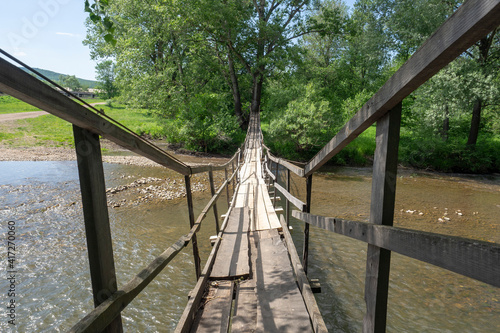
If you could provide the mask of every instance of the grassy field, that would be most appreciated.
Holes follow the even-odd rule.
[[[53,115],[47,115],[34,118],[26,119],[9,122],[0,123],[0,144],[13,147],[38,146],[53,146],[57,147],[66,146],[74,146],[74,144],[71,124]],[[99,105],[98,108],[103,109],[106,114],[139,134],[146,133],[153,136],[161,136],[164,130],[155,117],[146,110],[136,109],[128,109],[122,105]],[[24,111],[36,111],[33,109]],[[97,100],[91,100],[92,103]]]
[[[23,112],[39,111],[41,110],[31,105],[21,101],[11,96],[0,96],[0,114],[16,113]],[[101,99],[83,99],[88,103],[94,103],[105,102]]]

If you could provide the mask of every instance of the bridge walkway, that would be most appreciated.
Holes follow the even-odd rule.
[[[190,332],[228,332],[229,327],[232,332],[313,332],[310,316],[295,278],[288,251],[281,235],[282,228],[268,191],[262,168],[262,150],[260,124],[258,119],[254,119],[248,132],[243,164],[239,173],[240,184],[235,193],[220,244],[209,277],[199,309],[194,316]]]

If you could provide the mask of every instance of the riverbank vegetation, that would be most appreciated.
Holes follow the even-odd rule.
[[[243,141],[250,111],[260,112],[266,144],[277,154],[286,158],[304,161],[311,158],[457,8],[462,1],[422,0],[358,0],[351,9],[340,0],[288,0],[277,2],[219,1],[209,0],[195,1],[172,0],[160,2],[117,0],[111,1],[86,1],[88,35],[85,43],[90,47],[92,57],[106,69],[107,84],[121,94],[117,101],[126,107],[117,115],[119,120],[133,110],[140,110],[149,117],[135,125],[139,132],[196,150],[215,152],[233,152]],[[500,34],[497,28],[488,34],[404,100],[399,161],[406,166],[449,172],[500,172]],[[375,145],[375,127],[371,127],[333,159],[332,163],[344,165],[370,165]]]

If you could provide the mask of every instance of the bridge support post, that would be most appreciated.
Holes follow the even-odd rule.
[[[213,171],[211,170],[207,173],[209,174],[209,179],[211,192],[212,198],[216,193],[215,188],[213,175]],[[218,216],[217,208],[217,204],[215,203],[214,202],[213,209],[215,219],[216,231],[217,235],[218,235],[220,230]],[[226,173],[226,178],[227,176],[227,171]]]
[[[192,228],[194,226],[195,220],[192,195],[191,188],[190,176],[186,174],[185,179],[186,195],[188,207],[189,215],[190,227]],[[193,248],[193,254],[195,267],[196,277],[197,280],[201,277],[201,262],[197,242],[197,238],[196,233],[194,233],[191,240]]]
[[[111,232],[110,228],[103,168],[99,136],[77,126],[73,124],[73,130],[76,150],[84,218],[91,279],[95,308],[117,291],[117,282],[115,272]],[[110,333],[123,332],[122,326],[121,315],[119,314],[104,331]]]
[[[285,215],[287,228],[288,227],[289,227],[290,209],[289,205],[290,203],[288,199],[286,199],[285,209],[286,213]],[[286,190],[290,193],[291,193],[290,190],[290,171],[291,170],[287,169],[287,177]]]
[[[229,189],[230,183],[227,183],[226,188],[226,192],[227,200],[228,208],[230,205],[230,194]],[[224,169],[225,173],[225,181],[227,181],[228,177],[228,172],[227,167]],[[234,182],[234,177],[233,180]],[[234,167],[233,168],[234,170]]]
[[[302,262],[305,274],[307,274],[308,266],[308,255],[309,233],[309,224],[305,222],[304,231],[303,257]],[[311,202],[312,196],[312,174],[306,177],[306,205],[303,212],[310,213]]]
[[[373,171],[370,214],[370,222],[375,224],[393,226],[397,172],[398,150],[400,134],[400,130],[402,103],[400,103],[377,121],[376,140],[376,146]],[[363,322],[363,332],[385,332],[386,326],[387,305],[389,282],[391,251],[372,245],[368,245],[367,253],[365,291],[366,312]]]
[[[279,163],[275,163],[276,167],[275,168],[275,177],[276,177],[274,182],[279,183]],[[273,207],[276,207],[276,201],[277,191],[275,186],[274,189],[274,194]]]

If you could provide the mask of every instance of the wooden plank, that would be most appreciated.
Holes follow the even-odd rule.
[[[198,312],[197,317],[193,326],[191,332],[209,333],[220,332],[228,332],[233,297],[234,283],[233,281],[219,281],[210,287],[208,294],[204,300],[205,302],[202,310]]]
[[[281,192],[280,193],[284,195],[288,202],[289,201],[290,202],[296,207],[302,211],[304,211],[306,204],[297,198],[295,197],[280,185],[277,183],[275,183],[275,189],[276,189]]]
[[[376,146],[373,170],[370,215],[370,222],[375,224],[392,226],[394,214],[398,156],[402,103],[399,103],[394,109],[378,120],[376,134]],[[386,327],[387,305],[389,289],[390,267],[390,260],[391,254],[389,250],[369,244],[367,251],[366,269],[365,292],[366,312],[363,322],[365,332],[385,332]]]
[[[486,242],[458,237],[396,227],[377,225],[365,222],[349,221],[337,218],[324,217],[301,212],[293,211],[292,216],[314,226],[353,238],[410,257],[495,286],[500,288],[500,244]]]
[[[185,333],[190,332],[195,316],[199,306],[211,271],[215,260],[215,258],[220,246],[222,233],[219,233],[219,236],[212,249],[201,275],[191,293],[192,297],[190,298],[175,330],[175,333]],[[228,222],[229,216],[234,207],[230,206],[225,219],[220,230],[224,230]]]
[[[243,281],[237,285],[232,321],[231,332],[235,333],[252,332],[255,330],[257,319],[257,301],[255,279]]]
[[[280,217],[280,222],[283,228],[283,233],[290,258],[296,277],[298,286],[300,290],[312,322],[313,329],[315,333],[324,332],[328,332],[326,325],[321,314],[309,282],[302,265],[289,230],[285,219],[282,214]]]
[[[99,136],[74,125],[73,128],[77,159],[86,235],[90,271],[94,302],[95,308],[117,291],[117,286],[113,253],[111,232],[107,204],[106,191]],[[123,332],[121,318],[118,312],[115,320],[111,320],[106,332]]]
[[[255,226],[256,226],[255,230],[263,230],[270,229],[271,227],[269,223],[269,218],[266,207],[266,204],[264,200],[264,196],[266,192],[262,190],[262,184],[261,186],[257,186],[256,195],[255,194],[256,206],[256,221]]]
[[[265,167],[267,175],[269,175],[270,178],[274,181],[276,180],[276,176],[272,173],[267,164],[266,163],[266,167]]]
[[[249,185],[247,184],[240,184],[238,191],[236,193],[236,200],[235,207],[240,208],[244,207],[246,204],[247,193],[248,191],[247,189]]]
[[[275,156],[270,153],[270,149],[266,146],[264,144],[264,146],[267,150],[267,155],[270,160],[283,166],[297,175],[301,177],[304,177],[305,173],[304,169],[292,163],[287,160],[275,157]]]
[[[310,319],[301,294],[298,288],[294,278],[287,251],[283,243],[277,230],[263,231],[272,237],[260,238],[260,232],[254,232],[258,235],[255,238],[257,242],[256,246],[257,250],[255,274],[257,295],[257,323],[256,332],[312,332]]]
[[[140,137],[134,135],[99,115],[93,112],[45,84],[33,76],[0,58],[0,91],[8,94],[25,102],[35,106],[71,123],[79,127],[100,135],[128,149],[146,157],[166,167],[176,171],[184,175],[190,174],[190,169],[188,166],[162,150],[152,145]]]
[[[278,218],[277,214],[279,211],[280,207],[274,208],[273,204],[265,186],[266,185],[260,185],[260,190],[262,194],[263,199],[266,210],[267,218],[269,224],[269,228],[272,229],[278,229],[280,232],[282,228]]]
[[[464,51],[499,25],[500,9],[500,0],[468,0],[416,51],[416,52],[353,117],[347,123],[308,163],[305,167],[305,176],[310,175],[351,142],[360,134],[422,84],[452,61]]]
[[[186,245],[184,237],[181,237],[176,243],[171,246],[124,286],[112,295],[86,316],[69,330],[70,333],[97,332],[101,332],[113,319],[117,317],[120,313],[167,265]]]
[[[230,214],[226,228],[223,232],[221,246],[214,264],[210,277],[212,280],[232,279],[249,276],[250,272],[248,249],[249,212],[249,208],[234,208]]]

